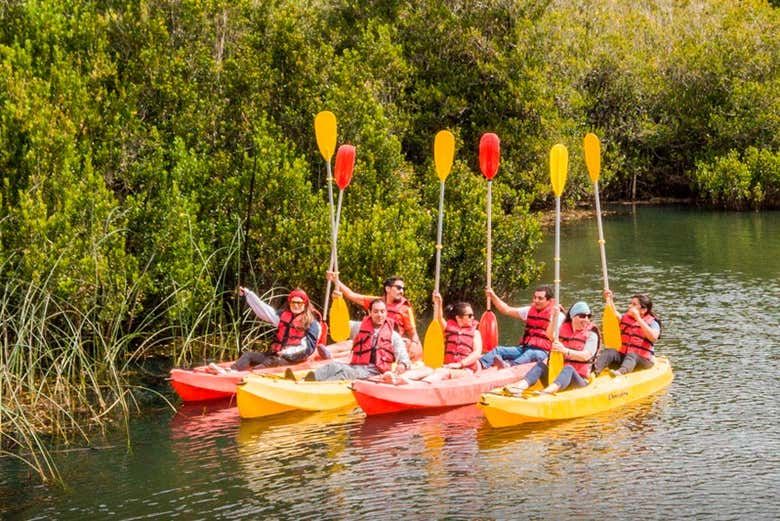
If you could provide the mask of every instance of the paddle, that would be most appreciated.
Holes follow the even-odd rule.
[[[498,171],[500,160],[500,141],[497,135],[493,133],[485,133],[481,138],[479,148],[479,164],[481,172],[487,180],[487,227],[486,284],[488,289],[492,289],[492,180]],[[483,352],[487,352],[495,348],[498,342],[498,327],[495,314],[491,310],[491,299],[487,297],[486,309],[479,321],[479,330],[482,338]]]
[[[550,151],[550,176],[556,203],[555,238],[554,265],[554,295],[556,307],[553,311],[553,341],[558,341],[558,329],[560,278],[560,198],[566,182],[568,165],[568,153],[566,147],[561,144],[555,144]],[[551,350],[548,363],[548,384],[555,380],[563,367],[563,353]]]
[[[439,292],[442,239],[444,203],[445,181],[450,172],[453,163],[455,142],[453,134],[445,129],[435,135],[434,146],[434,160],[436,172],[440,180],[440,193],[439,202],[435,264],[435,293]],[[423,361],[426,366],[433,368],[442,367],[444,359],[444,338],[441,324],[435,316],[426,330],[423,345]]]
[[[332,239],[333,263],[333,269],[338,288],[338,267],[337,242],[344,190],[351,181],[355,162],[355,147],[351,145],[341,145],[336,153],[335,168],[335,181],[339,188],[339,192],[335,222]],[[330,310],[330,334],[332,339],[337,342],[347,340],[350,335],[349,315],[346,303],[341,295],[335,295]]]
[[[329,111],[321,111],[315,117],[314,123],[316,140],[320,152],[326,162],[331,232],[331,256],[329,266],[329,271],[333,269],[334,255],[335,254],[333,246],[332,237],[335,224],[332,183],[332,174],[330,161],[335,151],[337,135],[337,127],[335,115]],[[331,290],[331,281],[328,279],[326,288],[325,299],[323,309],[323,329],[326,331],[322,338],[327,338],[327,332],[328,306]]]
[[[598,229],[598,238],[605,292],[609,290],[607,267],[601,215],[598,182],[600,174],[600,140],[594,133],[588,133],[584,138],[584,145],[585,160],[590,178],[594,184],[595,203]],[[617,350],[622,346],[618,317],[610,306],[605,306],[602,318],[603,336],[604,345]]]

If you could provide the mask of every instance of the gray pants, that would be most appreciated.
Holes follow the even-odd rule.
[[[642,369],[646,369],[651,367],[655,364],[650,360],[640,357],[635,353],[631,353],[624,355],[618,351],[613,349],[605,349],[600,352],[594,366],[594,373],[597,375],[608,366],[615,365],[619,365],[618,371],[624,375],[633,371],[637,365]]]
[[[314,379],[318,381],[351,380],[365,378],[380,374],[375,365],[351,365],[340,362],[333,362],[319,368],[314,371]]]

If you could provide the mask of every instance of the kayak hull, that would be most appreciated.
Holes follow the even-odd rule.
[[[596,414],[616,408],[656,393],[670,384],[673,378],[672,367],[666,358],[658,357],[652,368],[633,372],[619,377],[603,374],[596,378],[587,386],[583,388],[568,390],[552,395],[526,395],[519,397],[507,396],[499,389],[482,395],[479,405],[490,425],[494,427],[505,427],[531,422],[567,419]]]
[[[263,417],[294,410],[317,411],[323,411],[355,406],[356,402],[349,388],[350,381],[305,382],[289,380],[269,375],[250,375],[237,388],[236,398],[239,414],[244,419]],[[295,373],[298,378],[302,377],[305,372]]]
[[[191,369],[171,369],[169,378],[171,386],[180,398],[185,402],[197,402],[229,399],[236,395],[236,386],[246,377],[253,374],[282,374],[288,367],[294,371],[315,369],[333,361],[340,361],[347,362],[351,354],[351,342],[343,342],[327,346],[332,353],[333,359],[320,359],[316,354],[306,360],[298,364],[259,369],[250,371],[237,371],[226,374],[215,374],[206,366],[202,366]],[[226,368],[230,367],[230,362],[219,364]]]
[[[433,383],[418,381],[397,385],[369,380],[357,380],[352,383],[352,391],[358,404],[367,415],[387,414],[407,410],[438,409],[478,403],[481,395],[491,389],[516,382],[521,379],[534,364],[525,364],[505,369],[487,368],[475,374]]]

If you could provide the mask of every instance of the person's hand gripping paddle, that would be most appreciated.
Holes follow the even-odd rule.
[[[335,222],[332,239],[333,259],[333,271],[335,275],[336,285],[338,289],[338,262],[337,247],[338,231],[340,223],[343,195],[345,189],[351,181],[354,168],[356,151],[354,146],[345,144],[340,146],[336,154],[335,167],[335,181],[339,188],[339,192]],[[337,343],[348,339],[350,335],[349,315],[345,300],[340,294],[335,294],[330,309],[330,321],[329,325],[331,338]]]
[[[455,143],[453,134],[445,129],[437,133],[434,142],[434,160],[436,172],[440,182],[440,190],[435,260],[435,293],[439,292],[441,258],[444,204],[445,181],[450,172],[454,157],[454,149]],[[440,322],[434,317],[426,331],[423,344],[423,362],[427,367],[437,368],[443,366],[444,356],[444,340],[442,328]]]
[[[560,271],[560,199],[566,182],[568,165],[568,152],[565,146],[561,144],[555,144],[550,151],[550,176],[556,204],[555,235],[554,260],[554,290],[555,306],[552,312],[551,320],[553,321],[553,342],[558,342],[558,319],[559,315]],[[548,384],[553,382],[560,373],[563,367],[563,353],[551,350],[548,362]]]
[[[586,164],[590,178],[594,185],[595,202],[598,230],[598,236],[605,293],[609,289],[607,266],[601,214],[598,184],[600,173],[600,165],[601,155],[599,138],[594,133],[587,133],[583,143]],[[614,349],[619,350],[622,345],[618,317],[610,306],[605,306],[602,318],[602,326],[605,346]]]
[[[500,141],[497,135],[493,133],[485,133],[481,138],[479,146],[479,164],[481,172],[487,180],[487,226],[486,241],[487,247],[486,252],[486,287],[492,290],[492,180],[498,171],[500,160]],[[495,348],[498,342],[498,326],[495,314],[491,311],[491,299],[487,298],[486,310],[480,318],[479,329],[483,345],[483,352],[487,352]]]

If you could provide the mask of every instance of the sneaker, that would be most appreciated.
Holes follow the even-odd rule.
[[[284,373],[284,379],[288,380],[297,381],[297,380],[294,373],[293,372],[290,368],[287,368]]]

